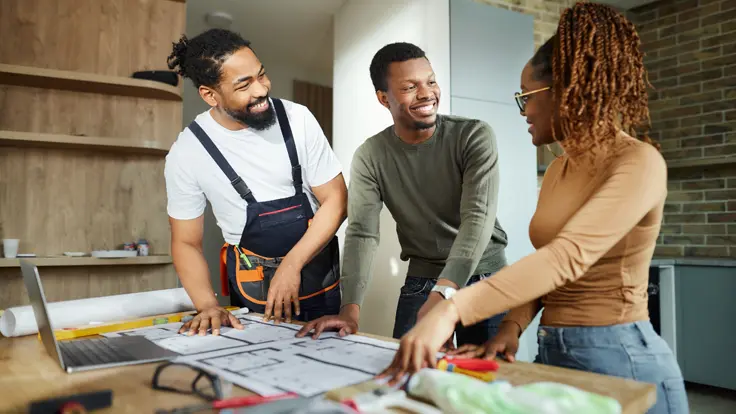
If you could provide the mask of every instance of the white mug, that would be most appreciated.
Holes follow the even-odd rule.
[[[19,243],[19,239],[3,239],[3,243],[4,257],[7,258],[16,258],[18,253]]]

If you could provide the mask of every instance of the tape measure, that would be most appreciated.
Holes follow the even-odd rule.
[[[87,411],[83,405],[77,402],[69,402],[64,404],[59,411],[60,414],[87,414]]]

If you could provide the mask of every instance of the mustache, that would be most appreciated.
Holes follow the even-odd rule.
[[[268,100],[268,96],[266,96],[259,99],[254,102],[247,105],[247,108],[250,109],[267,101]]]

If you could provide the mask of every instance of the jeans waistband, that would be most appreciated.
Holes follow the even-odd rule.
[[[649,320],[629,323],[605,326],[577,327],[559,327],[539,326],[537,334],[538,340],[540,345],[564,347],[599,347],[629,345],[646,345],[656,339],[658,335],[654,330]]]

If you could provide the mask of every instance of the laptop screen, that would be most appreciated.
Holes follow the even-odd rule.
[[[31,304],[41,338],[44,345],[49,355],[58,359],[62,369],[67,369],[61,357],[49,315],[46,301],[37,267],[33,264],[27,261],[21,259],[20,264],[24,283],[28,292]]]

